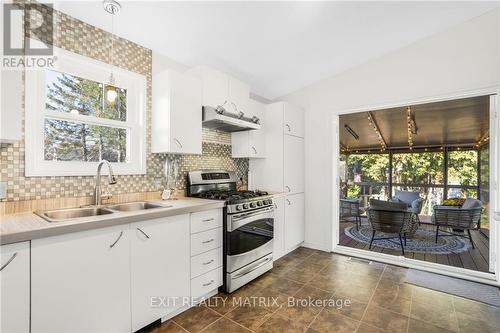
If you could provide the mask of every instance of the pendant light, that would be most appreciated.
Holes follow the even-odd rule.
[[[106,98],[109,103],[114,103],[118,95],[115,78],[113,73],[114,41],[114,16],[119,13],[121,9],[121,5],[117,1],[113,0],[104,0],[103,3],[104,10],[111,15],[111,43],[109,59],[110,63],[110,74],[109,83],[106,88]]]

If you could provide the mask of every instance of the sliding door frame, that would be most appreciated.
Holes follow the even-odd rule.
[[[487,88],[411,100],[401,101],[383,105],[378,105],[335,112],[332,116],[333,139],[332,164],[332,251],[336,253],[412,268],[494,285],[500,286],[500,262],[497,258],[500,245],[500,229],[494,217],[494,212],[500,212],[500,197],[498,191],[498,181],[500,174],[500,164],[498,160],[500,156],[500,120],[498,116],[500,99],[500,86],[492,86]],[[339,133],[339,115],[380,110],[397,107],[405,107],[409,105],[416,105],[486,95],[490,95],[490,137],[489,144],[490,155],[489,159],[490,167],[490,203],[488,212],[490,221],[490,244],[489,251],[490,273],[476,271],[437,263],[427,262],[409,258],[376,252],[339,245],[340,233],[339,229],[340,223],[338,211],[340,178],[339,171],[340,146]]]

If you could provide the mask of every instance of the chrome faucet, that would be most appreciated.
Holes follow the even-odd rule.
[[[117,183],[116,182],[116,181],[110,162],[106,160],[102,160],[98,165],[97,169],[96,178],[96,182],[94,192],[95,205],[98,206],[102,204],[102,197],[108,198],[112,196],[111,195],[110,193],[103,195],[101,187],[101,170],[103,165],[106,164],[108,168],[108,184],[112,185]]]

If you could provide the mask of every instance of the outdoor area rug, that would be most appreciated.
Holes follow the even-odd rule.
[[[438,243],[435,243],[435,232],[427,229],[418,229],[414,237],[412,238],[407,238],[407,242],[404,251],[427,254],[450,254],[468,251],[472,247],[467,239],[456,236],[439,237]],[[355,226],[348,226],[344,231],[347,236],[359,242],[369,244],[372,234],[372,230],[370,225],[362,225],[358,231]],[[375,240],[372,245],[375,246],[400,251],[401,249],[398,238],[391,240]],[[393,234],[385,234],[377,231],[375,238],[395,236]]]
[[[409,269],[407,273],[406,280],[405,282],[422,287],[454,295],[500,307],[500,289],[497,287],[465,280],[427,272],[413,269]]]

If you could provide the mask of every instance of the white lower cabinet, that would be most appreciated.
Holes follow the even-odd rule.
[[[122,225],[34,240],[31,244],[31,332],[131,332],[130,295],[130,234],[127,225]]]
[[[276,260],[283,256],[285,253],[284,241],[285,233],[284,235],[285,212],[284,208],[285,201],[285,197],[277,197],[273,199],[275,205],[274,218],[274,223],[273,246],[273,259]]]
[[[29,242],[23,242],[1,246],[0,275],[0,296],[1,300],[0,309],[0,332],[14,332],[18,333],[25,332],[29,332],[30,319],[30,256],[29,251],[30,247]]]
[[[288,195],[284,198],[285,203],[284,205],[285,209],[285,228],[284,226],[285,234],[285,251],[287,252],[293,249],[299,245],[304,241],[305,231],[305,223],[304,200],[304,193]]]
[[[132,331],[136,331],[182,307],[184,299],[190,296],[190,248],[189,244],[190,232],[190,223],[189,214],[175,216],[156,219],[130,224],[131,238],[131,299]]]

